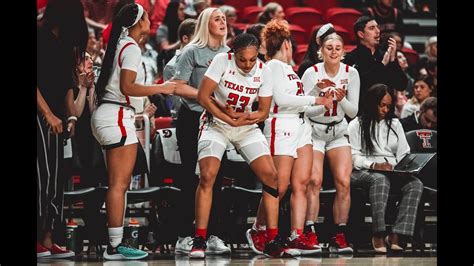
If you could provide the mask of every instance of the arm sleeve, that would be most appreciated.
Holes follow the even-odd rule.
[[[410,148],[406,139],[405,133],[402,125],[398,119],[393,119],[397,122],[396,125],[396,132],[398,136],[398,143],[396,155],[397,162],[399,162],[405,155],[410,153]]]
[[[273,98],[276,104],[281,107],[296,107],[308,105],[311,105],[315,103],[315,96],[299,96],[287,94],[285,92],[285,87],[286,82],[280,82],[277,80],[273,85]],[[273,77],[285,77],[285,74],[282,68],[278,65],[274,64],[270,64],[269,67],[273,73]]]
[[[188,45],[184,48],[182,53],[181,54],[177,59],[175,67],[175,70],[174,79],[179,80],[181,80],[189,82],[192,73],[195,66],[194,50],[193,46]]]
[[[362,151],[360,128],[358,120],[359,119],[355,119],[349,123],[348,128],[349,137],[349,141],[351,145],[351,149],[353,164],[355,169],[360,170],[365,169],[369,169],[373,162],[366,157]]]
[[[219,84],[220,81],[227,67],[227,65],[229,61],[227,58],[227,53],[220,53],[215,56],[210,65],[205,73],[205,77],[206,76],[218,84]]]
[[[351,118],[353,118],[357,115],[358,111],[359,99],[360,84],[360,80],[358,72],[355,68],[351,67],[350,66],[349,77],[349,82],[347,90],[347,94],[339,103],[345,114]]]
[[[273,89],[272,91],[273,85],[273,81],[271,69],[264,65],[263,68],[262,78],[263,82],[261,87],[259,89],[258,96],[261,97],[269,97],[273,95]]]
[[[137,45],[133,44],[126,47],[123,51],[120,59],[122,63],[122,69],[127,69],[138,73],[139,66],[140,68],[141,66],[141,51],[139,47]]]

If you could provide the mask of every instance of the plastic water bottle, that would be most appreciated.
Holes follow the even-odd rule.
[[[69,250],[76,252],[76,241],[77,235],[76,237],[78,225],[71,217],[68,222],[66,226],[66,248]]]
[[[129,227],[129,242],[132,247],[138,248],[139,246],[138,235],[139,237],[139,229],[140,225],[138,221],[138,220],[131,218],[128,225]]]
[[[140,187],[141,175],[140,174],[132,176],[131,185],[130,189],[132,190],[136,190],[140,188],[141,186]]]

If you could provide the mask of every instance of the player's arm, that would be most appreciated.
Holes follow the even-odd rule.
[[[258,101],[258,110],[251,112],[247,119],[252,120],[256,119],[258,123],[259,122],[264,121],[269,116],[269,112],[272,100],[272,96],[268,96],[266,97],[259,97]]]

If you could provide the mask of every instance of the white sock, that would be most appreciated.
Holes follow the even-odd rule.
[[[265,231],[266,229],[266,225],[258,225],[256,219],[252,226],[252,229],[256,231]]]
[[[307,220],[305,223],[306,226],[315,224],[315,222],[311,220]]]
[[[115,248],[116,247],[122,242],[123,234],[123,226],[119,227],[108,227],[109,243],[110,241],[111,246]]]

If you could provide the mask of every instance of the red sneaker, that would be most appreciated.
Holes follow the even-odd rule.
[[[51,255],[47,257],[50,258],[64,258],[71,257],[75,256],[75,253],[73,251],[67,250],[58,246],[57,244],[53,244],[51,248],[47,249],[51,252]]]
[[[52,255],[51,254],[51,252],[45,247],[38,242],[36,243],[37,249],[37,258],[48,256]]]
[[[258,231],[251,228],[246,231],[246,237],[250,247],[256,254],[264,254],[263,251],[264,251],[267,240],[267,238],[266,231]]]
[[[308,243],[314,247],[317,248],[321,248],[319,244],[317,234],[315,232],[311,231],[307,232],[306,231],[305,236],[306,238]]]
[[[344,233],[339,233],[334,237],[332,238],[329,244],[329,251],[332,253],[353,253],[353,249],[352,248],[346,241]]]
[[[312,254],[321,253],[321,248],[313,246],[307,239],[304,234],[298,236],[292,240],[288,242],[288,248],[298,250],[301,254],[302,255],[307,255]]]

